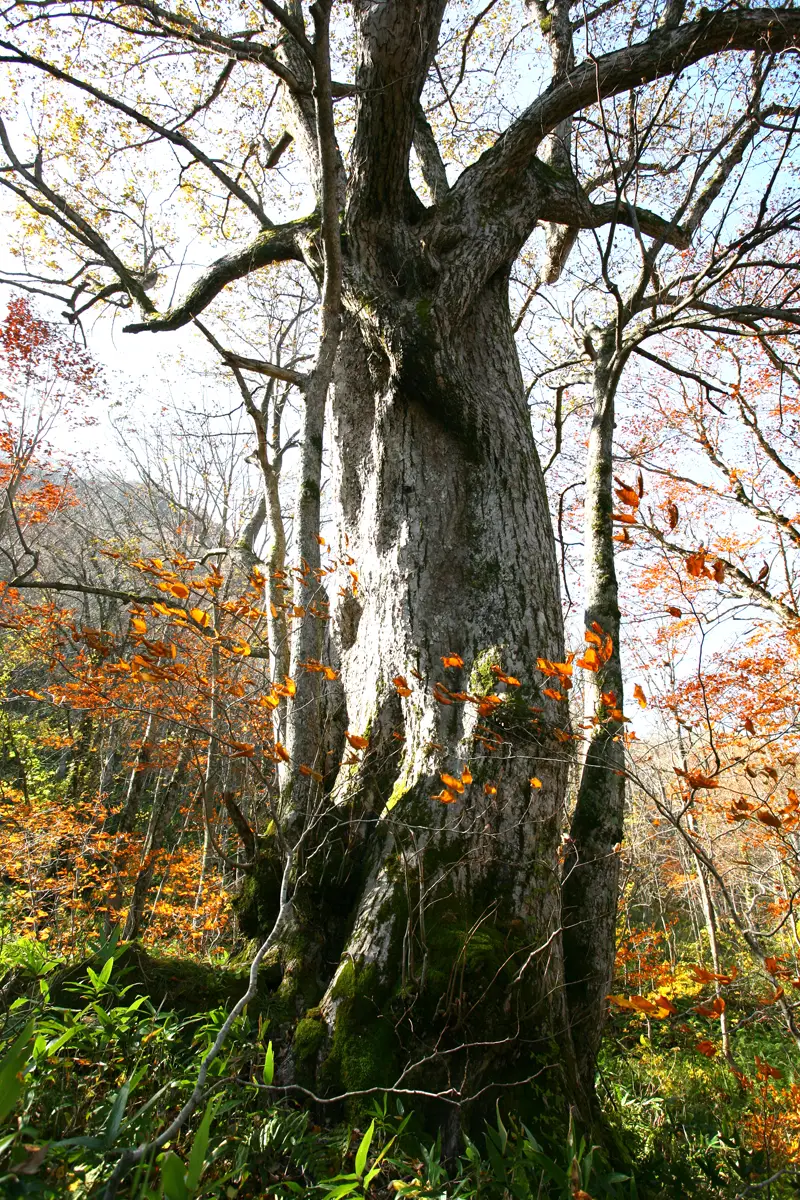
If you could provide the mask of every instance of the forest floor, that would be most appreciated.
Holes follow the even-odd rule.
[[[132,1200],[183,1200],[189,1196],[254,1198],[379,1196],[595,1200],[605,1197],[762,1197],[779,1200],[797,1195],[800,1184],[800,1086],[794,1083],[797,1056],[776,1027],[768,1004],[732,979],[724,987],[732,1052],[727,1062],[719,1044],[719,1013],[707,1000],[712,972],[669,957],[676,940],[644,929],[633,939],[628,931],[619,957],[620,972],[598,1073],[598,1090],[608,1134],[605,1148],[591,1147],[571,1124],[567,1131],[543,1108],[535,1134],[518,1117],[512,1099],[499,1100],[494,1122],[474,1131],[457,1160],[444,1161],[440,1140],[432,1137],[406,1097],[380,1097],[335,1113],[271,1087],[275,1062],[264,1002],[275,982],[266,971],[255,999],[235,1023],[220,1055],[210,1068],[202,1101],[180,1134],[129,1172],[117,1194]],[[7,928],[0,959],[4,1016],[0,1054],[0,1190],[3,1200],[32,1196],[53,1200],[104,1196],[106,1183],[122,1150],[157,1138],[191,1093],[199,1067],[234,1002],[247,988],[246,954],[226,963],[146,952],[111,941],[91,945],[95,957],[67,964],[34,936],[14,936]]]

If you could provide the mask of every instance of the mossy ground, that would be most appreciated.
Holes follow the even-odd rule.
[[[248,989],[248,969],[228,969],[191,959],[151,954],[135,943],[122,947],[116,956],[114,977],[130,989],[131,997],[141,994],[149,996],[153,1003],[187,1014],[203,1013],[218,1008],[231,1008]],[[75,1003],[71,986],[85,978],[87,966],[99,971],[103,960],[98,956],[90,956],[53,973],[49,981],[52,1001],[68,1007]],[[254,1014],[266,1009],[272,990],[279,984],[279,971],[268,963],[259,973],[257,994],[250,1007]],[[12,997],[30,992],[34,985],[21,977],[11,989]]]

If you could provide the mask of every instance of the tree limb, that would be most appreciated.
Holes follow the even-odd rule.
[[[227,285],[250,274],[254,270],[276,263],[293,260],[305,262],[301,244],[302,237],[311,238],[319,231],[319,217],[315,214],[259,233],[251,243],[236,253],[224,256],[217,260],[193,286],[182,302],[164,314],[124,327],[124,331],[129,333],[170,331],[183,327],[206,308]]]
[[[721,555],[714,555],[716,559],[725,565],[726,576],[732,576],[741,590],[752,603],[773,613],[784,627],[794,630],[800,630],[800,615],[792,608],[774,597],[764,588],[743,571]],[[664,548],[684,558],[688,557],[691,551],[671,541],[653,524],[642,521],[641,527]]]
[[[420,106],[416,118],[413,143],[419,162],[423,177],[435,204],[439,203],[448,194],[449,186],[445,166],[436,140],[424,110]]]
[[[413,5],[404,0],[387,0],[380,4],[358,5],[359,66],[356,78],[357,97],[355,130],[351,152],[350,208],[355,222],[359,214],[376,216],[383,212],[402,212],[408,196],[408,164],[417,117],[420,97],[436,49],[440,25],[447,0],[418,0]]]
[[[497,247],[486,269],[492,271],[518,251],[538,220],[549,219],[543,210],[547,203],[563,196],[562,222],[582,224],[588,215],[574,189],[562,192],[556,175],[544,189],[541,171],[537,171],[535,155],[545,137],[570,116],[592,104],[682,71],[709,56],[726,51],[761,51],[775,54],[800,42],[800,10],[761,8],[752,10],[728,9],[670,29],[659,28],[641,42],[582,63],[549,86],[460,178],[451,190],[443,208],[461,212],[490,213],[491,226],[497,230]],[[663,222],[654,236],[663,237],[669,223]],[[603,207],[604,221],[612,218],[612,209]],[[599,224],[596,213],[591,215],[591,226]],[[616,219],[624,220],[621,207]]]

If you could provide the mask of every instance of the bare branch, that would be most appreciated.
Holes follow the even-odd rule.
[[[183,327],[204,310],[227,285],[265,266],[290,260],[305,261],[301,243],[304,238],[310,241],[319,230],[319,217],[312,215],[260,233],[250,244],[239,252],[219,258],[194,285],[182,302],[167,313],[123,328],[128,333],[171,331]]]
[[[0,40],[0,47],[13,56],[12,61],[32,67],[89,95],[148,129],[159,137],[187,151],[226,187],[230,193],[252,212],[262,226],[268,228],[273,227],[259,202],[254,198],[211,158],[186,136],[175,129],[161,124],[121,100],[41,59],[4,40]]]

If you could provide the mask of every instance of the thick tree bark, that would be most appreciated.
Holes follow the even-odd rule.
[[[465,1100],[490,1082],[501,1087],[527,1079],[544,1066],[559,1070],[565,1103],[583,1102],[574,1066],[563,987],[560,880],[557,867],[566,783],[567,704],[544,697],[536,658],[562,661],[564,649],[553,534],[514,343],[504,274],[495,276],[456,322],[428,295],[377,305],[349,282],[333,399],[334,483],[339,522],[360,578],[335,601],[333,619],[349,731],[370,739],[363,756],[345,762],[327,800],[315,810],[300,850],[293,930],[284,940],[284,1013],[301,1019],[286,1077],[310,1080],[334,1093],[397,1082]],[[249,885],[264,929],[273,915],[280,867],[267,853],[262,878]],[[448,656],[459,656],[464,666],[445,668]],[[499,681],[498,672],[518,679],[521,686]]]

